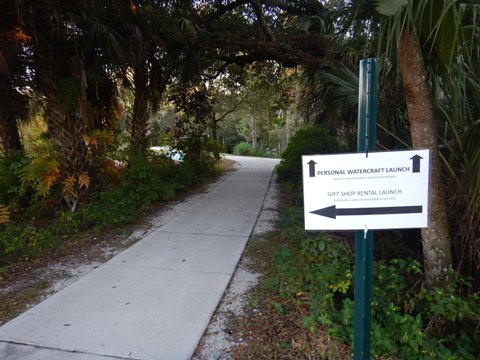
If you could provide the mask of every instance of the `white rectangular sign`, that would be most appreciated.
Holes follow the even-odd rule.
[[[379,152],[369,153],[367,158],[366,153],[326,155],[302,155],[304,196],[305,230],[355,230],[378,229],[422,228],[428,226],[428,199],[430,156],[429,150],[410,150],[406,151]]]

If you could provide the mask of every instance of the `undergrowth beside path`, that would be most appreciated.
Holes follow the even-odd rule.
[[[187,161],[177,164],[170,159],[162,156],[147,156],[140,154],[129,158],[128,162],[115,178],[101,177],[96,183],[91,185],[91,192],[75,212],[65,207],[54,190],[48,197],[32,196],[27,185],[18,186],[19,174],[12,171],[5,172],[0,175],[10,177],[9,182],[0,176],[0,194],[10,194],[9,204],[12,209],[9,220],[0,224],[0,273],[18,261],[45,256],[49,251],[60,249],[74,237],[89,232],[96,234],[113,229],[133,224],[142,218],[149,206],[156,206],[171,200],[212,178],[217,172],[213,158],[209,158],[201,164],[193,165]],[[222,166],[219,161],[216,166]]]
[[[246,341],[235,349],[235,359],[351,359],[353,339],[353,285],[354,264],[353,241],[349,234],[309,233],[304,231],[302,203],[301,195],[294,186],[284,184],[278,229],[262,237],[250,241],[247,252],[263,275],[261,284],[251,293],[246,317],[236,325],[236,330]],[[480,352],[480,294],[466,291],[470,286],[470,281],[453,274],[447,290],[436,289],[428,292],[422,285],[422,266],[418,259],[406,250],[405,238],[412,233],[378,233],[374,242],[376,247],[373,271],[372,330],[371,337],[372,359],[435,359],[454,360],[458,359],[475,360]]]
[[[75,213],[64,211],[42,218],[29,218],[24,214],[13,222],[0,227],[0,325],[11,319],[32,305],[40,301],[52,291],[53,284],[69,276],[68,272],[72,269],[76,270],[85,266],[94,267],[105,261],[115,253],[133,244],[139,237],[129,236],[140,229],[140,234],[148,233],[149,220],[158,215],[169,203],[183,199],[192,194],[204,191],[206,185],[217,175],[233,169],[233,162],[229,160],[222,160],[215,163],[215,171],[206,176],[193,179],[178,167],[161,166],[157,163],[141,161],[129,169],[119,186],[107,192],[99,193],[97,201],[93,201]],[[165,186],[176,191],[157,193]],[[184,183],[174,181],[183,177]],[[165,184],[169,180],[174,184]],[[167,177],[169,170],[171,176]],[[24,234],[28,231],[30,236]]]

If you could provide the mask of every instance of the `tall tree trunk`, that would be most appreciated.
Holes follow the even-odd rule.
[[[23,146],[21,142],[17,121],[25,118],[27,113],[26,105],[27,101],[27,97],[16,90],[15,85],[12,80],[11,68],[15,67],[14,62],[20,62],[18,54],[8,47],[0,45],[0,58],[3,54],[4,67],[0,66],[0,146],[6,152],[12,150],[23,150]]]
[[[88,170],[88,153],[84,138],[88,122],[86,91],[87,84],[85,72],[82,60],[76,56],[71,57],[56,50],[54,45],[49,42],[47,37],[39,42],[37,48],[38,54],[36,72],[38,88],[45,97],[45,115],[49,132],[60,147],[60,174],[62,183],[68,178],[75,179],[75,183],[63,194],[68,206],[74,211],[76,209],[79,198],[84,194],[86,189],[81,187],[79,183],[79,176]],[[70,104],[65,104],[62,100],[60,85],[62,80],[66,80],[78,87],[77,91],[70,89],[70,91],[77,92],[75,100]]]
[[[448,279],[448,271],[452,268],[452,264],[449,231],[441,164],[438,150],[437,135],[437,128],[423,64],[418,40],[415,34],[404,28],[401,38],[400,51],[400,69],[406,100],[412,141],[414,148],[426,148],[431,150],[431,172],[429,188],[430,196],[430,223],[428,228],[422,230],[422,239],[424,262],[425,283],[427,287],[443,287]]]
[[[219,149],[217,144],[219,144],[218,137],[218,124],[219,120],[217,120],[214,112],[210,115],[211,121],[211,135],[214,145],[213,154],[215,159],[218,160],[220,159],[220,154]]]
[[[43,81],[42,91],[46,99],[46,118],[49,131],[60,146],[60,172],[62,179],[72,176],[78,179],[78,176],[87,170],[87,148],[83,137],[86,130],[86,113],[84,113],[84,96],[80,95],[76,111],[71,111],[75,114],[67,114],[61,100],[58,87],[57,82],[53,81]],[[80,80],[79,86],[83,86],[83,81]],[[76,189],[78,194],[80,189]]]
[[[69,25],[60,3],[56,2],[46,3],[41,6],[34,6],[33,2],[27,2],[31,11],[26,19],[27,28],[29,33],[33,34],[32,41],[34,48],[32,65],[34,70],[36,90],[43,95],[44,99],[45,116],[49,133],[60,147],[60,180],[63,185],[63,196],[71,210],[75,210],[79,199],[85,192],[85,173],[88,169],[88,153],[84,138],[88,123],[87,103],[86,92],[87,84],[84,64],[81,54],[81,49],[75,41]]]
[[[75,109],[70,109],[67,114],[66,108],[61,99],[59,85],[59,79],[62,75],[56,73],[55,69],[59,69],[57,62],[52,59],[54,55],[50,53],[45,62],[41,64],[41,71],[38,72],[38,80],[40,91],[44,94],[46,101],[46,118],[49,131],[61,147],[60,163],[61,173],[64,177],[73,175],[77,175],[86,170],[87,158],[87,150],[83,136],[85,132],[87,123],[86,124],[85,83],[85,78],[82,69],[76,69],[75,77],[78,81],[79,91],[79,95]],[[48,67],[50,71],[46,70]]]
[[[147,56],[142,39],[137,39],[139,51],[134,72],[134,105],[132,117],[131,132],[131,148],[136,151],[143,152],[146,150],[147,146],[148,124],[148,106],[149,102],[148,89],[148,79]]]
[[[7,152],[13,150],[23,150],[23,149],[17,125],[17,120],[24,118],[26,114],[26,96],[22,96],[15,88],[18,82],[13,82],[15,78],[19,79],[26,69],[20,55],[22,47],[21,45],[22,41],[28,42],[27,37],[23,32],[19,7],[20,7],[19,1],[2,1],[0,5],[0,114],[0,150]]]
[[[251,141],[252,141],[252,147],[255,151],[257,148],[257,126],[256,119],[252,114],[250,117]]]
[[[23,147],[20,138],[18,130],[17,123],[16,119],[11,117],[8,113],[6,113],[0,109],[0,145],[4,152],[15,150],[23,150]]]
[[[70,73],[72,77],[76,79],[79,90],[78,97],[76,100],[74,111],[69,114],[66,125],[71,132],[66,134],[62,137],[62,161],[64,165],[64,169],[71,175],[79,175],[87,170],[88,156],[87,147],[84,138],[88,125],[87,85],[86,75],[83,61],[80,57],[75,56],[70,59]],[[75,158],[75,161],[70,160]]]

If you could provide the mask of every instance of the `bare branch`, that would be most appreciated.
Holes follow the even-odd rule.
[[[228,115],[236,111],[239,106],[246,100],[248,96],[246,95],[240,99],[231,109],[227,111],[221,116],[219,118],[215,118],[214,121],[215,123],[219,123],[221,121]]]

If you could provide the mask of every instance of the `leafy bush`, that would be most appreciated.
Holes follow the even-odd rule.
[[[22,171],[30,173],[33,168],[28,166],[32,163],[22,154],[16,154],[0,157],[0,267],[26,257],[40,256],[50,249],[60,247],[63,241],[82,230],[93,229],[97,231],[134,222],[143,214],[142,210],[144,206],[170,200],[181,191],[197,184],[215,173],[214,160],[210,153],[201,151],[195,159],[190,158],[178,164],[166,157],[153,154],[131,154],[126,156],[128,165],[97,172],[98,176],[93,187],[95,191],[90,196],[89,203],[83,205],[76,211],[61,211],[60,198],[35,196],[35,189],[31,187],[29,195],[25,193],[27,187],[20,188]],[[15,218],[10,222],[11,208],[16,209]],[[99,164],[114,164],[113,160]],[[20,204],[19,198],[25,203]]]
[[[300,183],[302,179],[302,175],[301,156],[315,154],[329,154],[341,152],[343,149],[339,144],[335,135],[331,130],[319,127],[307,127],[298,129],[294,135],[290,140],[285,150],[282,154],[282,158],[281,162],[277,168],[279,179],[283,181],[290,181],[296,183]]]
[[[218,154],[223,153],[227,151],[227,146],[218,141],[211,139],[210,139],[205,143],[204,148],[204,150],[208,153],[210,153],[215,156]]]
[[[90,204],[80,210],[88,223],[93,223],[98,229],[116,225],[129,223],[138,219],[141,214],[138,210],[143,206],[171,199],[177,192],[185,188],[185,187],[178,175],[181,171],[177,172],[178,168],[185,165],[176,165],[169,159],[165,157],[159,156],[148,158],[142,155],[133,155],[128,165],[122,174],[118,186],[97,194],[95,200]]]
[[[23,196],[20,181],[20,171],[30,162],[23,152],[12,151],[0,157],[0,203],[6,206],[15,207],[23,200]]]
[[[178,173],[182,182],[188,185],[192,185],[197,184],[202,182],[206,179],[212,176],[216,173],[215,166],[215,160],[212,154],[208,152],[203,151],[198,155],[193,156],[187,152],[184,163],[182,163]]]
[[[241,142],[236,145],[235,146],[233,151],[234,155],[244,156],[265,157],[274,157],[274,154],[268,152],[264,150],[254,148],[251,143],[245,142]]]
[[[41,229],[33,225],[21,226],[12,224],[8,224],[3,226],[0,232],[0,267],[24,257],[35,256],[41,255],[49,249],[58,246],[58,239],[52,231],[51,229]]]
[[[393,355],[406,359],[476,359],[480,349],[479,341],[480,335],[478,328],[480,324],[480,294],[473,294],[469,296],[461,296],[459,289],[469,282],[452,274],[452,280],[447,290],[436,289],[428,290],[420,286],[415,287],[409,284],[408,279],[416,279],[420,282],[422,272],[420,263],[414,260],[396,259],[386,263],[374,263],[374,284],[372,307],[372,355]]]
[[[241,142],[236,145],[235,146],[233,151],[234,155],[247,156],[251,156],[254,151],[253,147],[250,143],[246,142]]]
[[[422,266],[417,260],[406,258],[373,261],[373,280],[371,350],[372,356],[394,357],[402,359],[477,359],[480,352],[480,294],[462,295],[461,289],[472,288],[469,281],[455,274],[446,290],[434,289],[429,291],[422,286]],[[276,302],[282,304],[281,313],[292,307],[294,312],[303,314],[302,324],[312,332],[326,328],[331,336],[349,345],[353,343],[354,310],[353,293],[353,277],[354,271],[353,252],[349,244],[327,234],[311,234],[303,230],[302,208],[286,206],[281,212],[279,221],[281,228],[280,237],[289,241],[276,254],[274,264],[266,283],[267,289],[275,292],[279,298]]]

